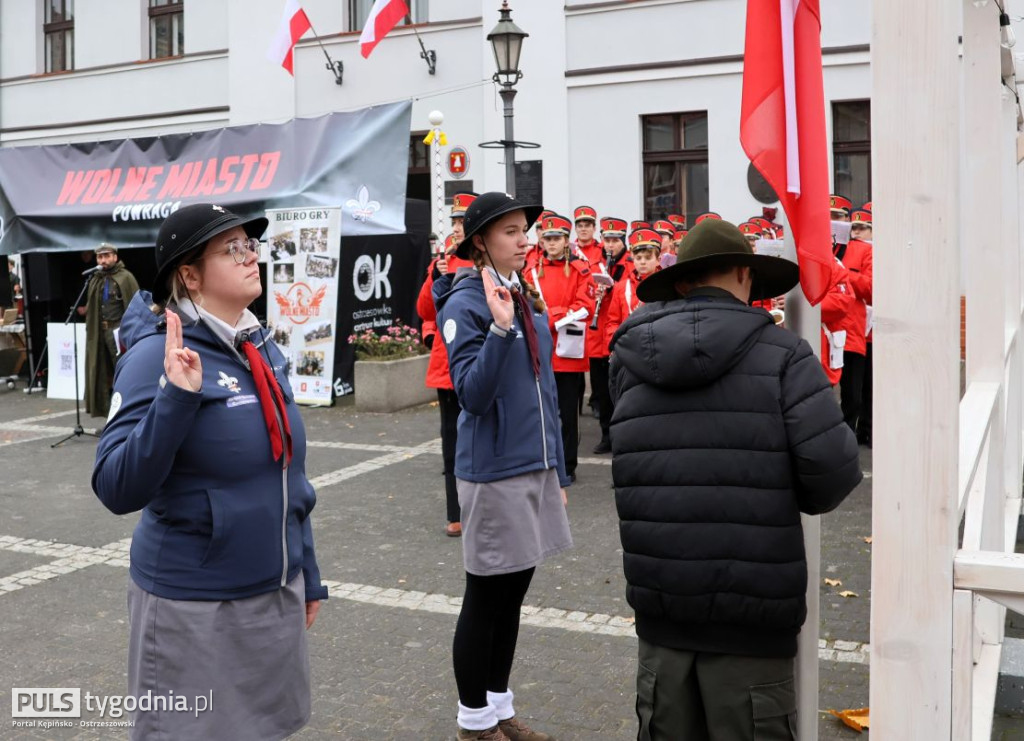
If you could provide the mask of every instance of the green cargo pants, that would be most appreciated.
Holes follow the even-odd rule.
[[[794,660],[737,656],[678,650],[655,645],[640,639],[636,710],[639,720],[638,741],[791,741],[796,738],[796,698],[794,684]]]

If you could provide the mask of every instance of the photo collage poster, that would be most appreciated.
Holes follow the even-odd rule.
[[[325,406],[331,405],[335,346],[341,230],[341,207],[304,208],[267,210],[266,215],[270,222],[267,234],[268,260],[268,323],[275,342],[288,358],[287,371],[296,403]]]

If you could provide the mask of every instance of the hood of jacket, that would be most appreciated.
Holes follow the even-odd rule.
[[[121,321],[119,337],[122,344],[128,349],[146,337],[163,331],[166,325],[164,317],[155,314],[149,309],[153,302],[151,292],[144,290],[140,290],[132,298]],[[187,329],[183,326],[183,332]]]
[[[612,349],[619,361],[642,382],[665,388],[682,389],[704,386],[717,380],[737,364],[755,344],[761,332],[773,323],[771,316],[762,309],[747,306],[724,291],[704,288],[678,300],[646,304],[631,315],[616,332],[612,342]]]

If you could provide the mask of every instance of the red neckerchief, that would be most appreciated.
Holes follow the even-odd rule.
[[[289,420],[282,392],[273,372],[251,341],[247,340],[240,345],[249,363],[257,389],[263,414],[270,439],[274,461],[280,459],[287,448],[285,466],[290,464],[292,457],[292,438]],[[283,423],[283,433],[280,427]]]
[[[532,308],[529,302],[521,290],[512,290],[512,294],[516,303],[527,342],[532,366],[535,376],[539,377],[540,370],[539,349],[537,333],[534,325]]]

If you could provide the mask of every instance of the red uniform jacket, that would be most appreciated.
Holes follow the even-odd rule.
[[[840,245],[836,252],[837,259],[846,272],[845,277],[853,293],[855,300],[851,302],[847,315],[841,323],[840,328],[847,330],[846,351],[862,355],[866,354],[867,303],[871,296],[871,259],[868,246],[859,240],[854,240],[844,247]],[[866,275],[862,270],[866,267],[868,271]]]
[[[581,245],[578,241],[574,240],[571,244],[573,250],[578,256],[582,256],[591,266],[592,271],[595,261],[604,261],[604,254],[603,243],[594,239],[588,245]]]
[[[423,323],[421,333],[425,343],[430,344],[431,351],[425,383],[428,388],[454,390],[449,371],[449,365],[444,343],[437,337],[436,310],[432,296],[433,272],[437,261],[436,257],[429,265],[426,279],[421,288],[417,301],[417,311]],[[460,267],[473,267],[473,262],[451,255],[447,261],[449,271],[453,272]],[[433,336],[433,340],[427,339]]]
[[[849,280],[856,296],[865,306],[865,313],[873,301],[872,289],[873,279],[873,249],[871,244],[860,240],[851,240],[845,252],[840,259],[849,272]],[[866,326],[866,341],[871,342],[871,329]]]
[[[571,312],[581,308],[586,309],[587,315],[582,321],[589,324],[595,303],[596,287],[591,275],[590,268],[584,260],[574,258],[569,261],[570,273],[567,277],[564,272],[565,260],[552,261],[545,256],[540,262],[530,268],[523,276],[540,293],[547,307],[549,327],[557,345],[557,331],[553,324]],[[589,368],[589,361],[585,352],[582,358],[563,358],[553,353],[552,367],[555,372],[586,372]]]
[[[825,331],[834,332],[846,329],[848,333],[847,338],[847,348],[849,340],[848,318],[857,299],[849,282],[849,273],[837,260],[833,266],[830,289],[821,303],[821,319],[823,326],[821,334],[821,361],[826,374],[833,385],[839,383],[842,372],[841,368],[833,369],[830,363],[830,346]]]
[[[587,332],[587,351],[588,357],[600,358],[609,356],[608,341],[611,335],[607,332],[607,325],[612,297],[613,286],[607,290],[599,306],[594,309],[598,312],[598,328],[591,330],[589,322]],[[623,276],[633,273],[632,257],[625,249],[614,263],[609,273],[607,269],[607,263],[602,250],[601,254],[589,263],[592,274],[607,273],[617,282],[623,279]]]
[[[604,347],[607,354],[614,334],[623,321],[637,308],[644,303],[636,297],[636,288],[645,277],[638,275],[637,270],[633,269],[619,281],[605,298],[608,308],[605,330]]]

